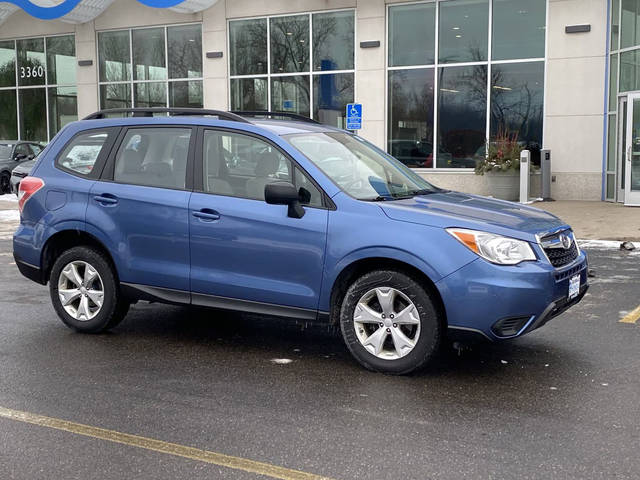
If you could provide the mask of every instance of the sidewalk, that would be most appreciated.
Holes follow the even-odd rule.
[[[535,202],[531,206],[545,210],[559,217],[572,227],[578,239],[629,241],[640,242],[640,207],[625,207],[617,203],[590,201],[557,201],[553,202]]]

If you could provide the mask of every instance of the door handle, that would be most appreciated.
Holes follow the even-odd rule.
[[[220,219],[220,215],[217,211],[209,209],[201,209],[201,210],[193,212],[193,216],[204,221],[212,221]]]
[[[104,194],[102,195],[97,195],[93,197],[95,201],[105,206],[112,205],[114,205],[118,203],[118,199],[113,196],[108,194]]]

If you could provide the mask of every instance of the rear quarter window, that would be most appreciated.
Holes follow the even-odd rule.
[[[74,137],[65,147],[58,157],[56,163],[59,166],[76,174],[83,176],[91,176],[100,156],[105,150],[109,142],[112,132],[108,130],[100,130],[82,133]]]

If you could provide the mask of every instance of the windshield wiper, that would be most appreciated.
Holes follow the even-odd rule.
[[[443,192],[443,190],[423,189],[419,190],[416,190],[407,192],[406,195],[410,196],[425,195],[439,193]]]

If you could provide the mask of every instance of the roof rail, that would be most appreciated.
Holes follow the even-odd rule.
[[[306,116],[290,112],[270,111],[239,111],[235,110],[230,113],[245,117],[265,117],[272,118],[277,117],[288,118],[305,122],[319,124],[319,122]]]
[[[167,113],[176,116],[216,116],[222,120],[235,121],[245,123],[252,123],[243,117],[234,113],[224,111],[195,108],[179,108],[153,107],[151,108],[127,108],[105,109],[86,116],[83,120],[98,119],[102,119],[109,115],[126,114],[131,114],[132,117],[151,117],[157,113]]]

